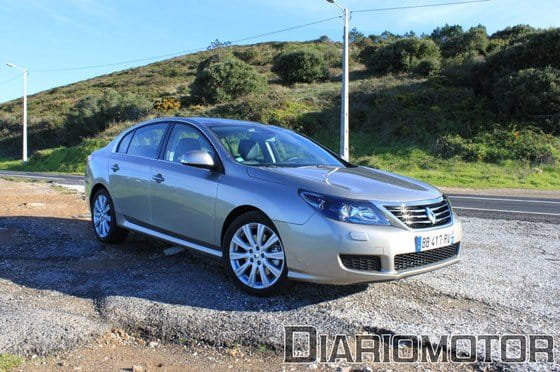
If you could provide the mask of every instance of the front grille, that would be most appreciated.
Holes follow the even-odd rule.
[[[363,255],[340,255],[341,260],[343,264],[346,268],[354,270],[369,271],[379,271],[381,268],[381,262],[379,256]]]
[[[451,220],[451,208],[446,200],[442,200],[442,201],[435,203],[423,205],[414,205],[408,206],[403,204],[399,206],[384,206],[385,208],[408,227],[416,229],[427,228],[448,224]],[[428,216],[430,211],[434,214],[435,220],[431,221]]]
[[[451,258],[458,255],[459,251],[459,242],[451,245],[422,252],[416,252],[396,255],[394,258],[394,269],[397,271],[409,269],[424,266]]]

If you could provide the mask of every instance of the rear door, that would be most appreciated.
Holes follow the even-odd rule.
[[[109,179],[112,197],[118,211],[130,222],[142,225],[151,224],[151,216],[149,190],[151,177],[150,169],[155,163],[168,127],[168,123],[156,123],[140,127],[123,138],[117,150],[109,161]]]
[[[223,175],[221,171],[203,169],[181,164],[179,160],[183,154],[193,151],[205,150],[213,157],[215,162],[219,162],[215,149],[203,133],[196,128],[188,124],[176,123],[171,131],[161,160],[151,170],[152,179],[151,188],[152,223],[163,231],[197,243],[218,245],[215,235],[215,202],[218,185]]]

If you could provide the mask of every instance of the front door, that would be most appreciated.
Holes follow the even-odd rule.
[[[218,185],[222,178],[223,174],[217,171],[198,168],[181,164],[180,157],[190,151],[206,151],[217,161],[216,151],[205,136],[199,130],[188,124],[176,123],[172,130],[161,160],[151,168],[152,180],[150,184],[151,190],[152,221],[153,225],[163,230],[196,243],[219,245],[215,233],[215,204]]]

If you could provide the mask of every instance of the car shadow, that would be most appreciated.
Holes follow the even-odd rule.
[[[165,303],[225,311],[285,311],[345,297],[364,290],[368,285],[335,286],[298,283],[286,293],[277,297],[261,298],[250,296],[238,290],[227,276],[220,260],[187,250],[171,255],[165,255],[165,249],[172,246],[133,232],[122,245],[103,245],[96,240],[88,220],[44,217],[0,217],[0,278],[34,289],[55,291],[96,301],[111,296],[132,297]]]

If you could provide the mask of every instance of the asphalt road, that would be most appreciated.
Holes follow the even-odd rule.
[[[533,197],[519,197],[452,193],[448,195],[455,210],[460,216],[496,219],[518,220],[525,221],[537,222],[560,223],[560,199]],[[0,171],[0,176],[17,177],[39,180],[51,181],[57,183],[66,185],[77,186],[84,184],[83,176],[51,173],[41,173],[10,171]]]
[[[0,176],[9,177],[25,178],[35,180],[39,180],[50,181],[61,184],[66,185],[71,185],[75,186],[84,185],[84,177],[80,175],[73,175],[54,173],[29,172],[13,171],[8,171],[0,170]]]
[[[503,219],[539,222],[560,223],[560,199],[524,197],[493,196],[487,195],[456,194],[448,194],[450,200],[454,209],[459,215],[469,217],[476,217],[498,219]]]

